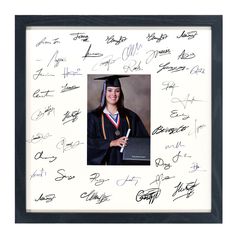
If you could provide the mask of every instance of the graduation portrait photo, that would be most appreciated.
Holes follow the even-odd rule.
[[[122,74],[104,75],[106,74],[98,75],[90,74],[88,77],[88,105],[87,128],[87,165],[150,165],[150,75],[132,75]]]

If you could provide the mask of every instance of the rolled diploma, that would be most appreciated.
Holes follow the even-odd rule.
[[[130,133],[131,129],[128,129],[127,133],[126,134],[126,138],[128,138]],[[120,154],[121,152],[122,154],[125,147],[124,145],[120,150]]]

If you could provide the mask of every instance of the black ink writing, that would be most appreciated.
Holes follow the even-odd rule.
[[[171,81],[164,81],[163,83],[162,81],[162,86],[163,86],[162,90],[167,90],[165,91],[170,90],[171,92],[171,97],[173,95],[175,87],[176,88],[180,86],[176,86],[175,82]]]
[[[159,166],[164,168],[164,170],[167,170],[171,168],[173,166],[169,163],[165,163],[163,159],[161,158],[157,158],[155,161],[155,163],[156,167],[160,167]]]
[[[197,31],[192,31],[186,32],[185,30],[183,31],[182,31],[181,35],[177,36],[178,39],[183,38],[187,38],[189,40],[193,39],[193,37],[194,39],[197,34]]]
[[[127,72],[125,73],[129,72],[140,71],[144,69],[141,67],[141,61],[137,62],[136,60],[131,60],[129,63],[123,66],[124,72]]]
[[[47,203],[52,202],[56,197],[56,195],[54,194],[48,194],[44,196],[43,192],[39,197],[40,198],[35,199],[36,202],[41,201],[45,201]]]
[[[75,123],[74,122],[78,119],[78,115],[81,113],[80,109],[77,110],[72,112],[68,111],[64,114],[64,118],[62,119],[63,125],[69,122]]]
[[[53,77],[56,75],[48,73],[43,73],[42,70],[43,72],[43,68],[39,68],[41,69],[37,70],[35,74],[33,74],[33,79],[36,80],[41,77]]]
[[[150,34],[149,32],[147,38],[146,36],[147,41],[153,41],[153,40],[157,42],[155,43],[158,43],[167,38],[169,36],[167,34],[163,34],[163,32],[160,36],[156,36],[155,33]]]
[[[43,151],[39,152],[37,152],[34,157],[35,160],[44,159],[45,160],[49,160],[49,163],[53,162],[58,158],[55,156],[43,156]]]
[[[175,134],[181,132],[185,131],[189,126],[182,125],[177,128],[164,128],[164,127],[160,125],[159,127],[155,129],[152,133],[152,135],[155,135],[161,133]]]
[[[175,188],[175,192],[172,195],[172,197],[174,197],[173,201],[177,200],[178,199],[186,196],[186,198],[190,198],[194,193],[195,188],[201,183],[197,183],[197,178],[194,182],[190,182],[186,184],[185,184],[181,182],[178,182],[180,183],[173,188]]]
[[[65,169],[59,169],[58,171],[57,169],[57,174],[58,172],[59,176],[55,178],[55,181],[60,181],[64,179],[71,180],[75,178],[75,176],[67,175],[65,173]]]
[[[108,198],[112,195],[108,195],[104,193],[99,195],[97,191],[93,190],[89,193],[87,192],[83,192],[80,196],[80,198],[84,198],[86,201],[90,201],[95,200],[96,202],[96,204],[100,204],[107,201],[110,201],[110,198]]]
[[[196,57],[195,53],[190,52],[192,53],[187,53],[184,49],[178,57],[178,59],[192,59]]]
[[[78,32],[79,33],[72,33],[69,35],[73,36],[73,40],[79,40],[83,42],[89,42],[89,36],[87,34]]]
[[[101,57],[104,55],[101,53],[91,53],[90,50],[92,46],[92,45],[91,43],[87,50],[84,56],[82,56],[83,60],[85,60],[87,58],[92,58]]]
[[[161,68],[155,73],[159,73],[164,70],[165,70],[172,73],[183,71],[188,68],[185,67],[187,66],[169,66],[170,64],[170,62],[166,62],[168,63],[163,64],[165,63],[162,63],[158,66]]]
[[[52,90],[48,90],[42,91],[39,89],[38,89],[33,93],[33,97],[36,98],[43,98],[48,97],[52,97],[54,96],[50,93],[54,93],[56,91]]]
[[[91,173],[89,180],[90,178],[91,183],[93,183],[96,185],[94,186],[99,186],[103,184],[105,182],[110,180],[108,179],[104,179],[100,178],[100,173],[93,173],[92,175]]]
[[[172,110],[170,116],[171,118],[175,118],[179,117],[183,120],[188,120],[186,119],[190,118],[190,116],[183,113],[181,114],[182,113],[178,113],[178,110]]]
[[[115,43],[115,45],[118,45],[123,42],[127,40],[127,38],[123,36],[121,36],[117,39],[116,40],[114,35],[110,36],[107,36],[106,40],[104,40],[108,43],[106,44]]]
[[[137,195],[136,196],[136,201],[139,202],[143,200],[145,200],[149,201],[149,204],[153,204],[154,200],[158,198],[159,197],[161,193],[161,189],[159,188],[149,188],[151,189],[143,190],[138,191]]]
[[[62,93],[66,92],[80,88],[80,86],[72,85],[74,86],[68,86],[68,83],[66,83],[66,84],[62,86],[61,94]]]
[[[61,62],[65,62],[67,60],[65,58],[59,57],[58,58],[59,51],[57,50],[53,55],[48,64],[47,65],[48,68],[52,62],[54,67],[54,68],[58,67]]]
[[[182,154],[180,150],[177,154],[172,157],[172,161],[175,163],[178,162],[179,158],[184,158],[182,157],[187,158],[185,157],[190,158],[192,157],[186,153]]]
[[[56,38],[51,40],[47,40],[47,37],[44,37],[43,39],[39,41],[36,45],[36,47],[39,47],[41,45],[49,45],[56,44],[60,43],[59,38]]]

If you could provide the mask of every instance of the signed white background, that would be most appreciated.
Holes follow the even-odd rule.
[[[91,233],[99,235],[103,235],[112,231],[113,236],[123,234],[129,230],[135,231],[137,235],[143,235],[155,232],[168,235],[196,235],[207,234],[222,235],[228,230],[234,230],[235,217],[234,216],[235,207],[234,200],[235,192],[233,179],[235,171],[234,144],[233,140],[235,131],[234,125],[234,107],[233,103],[234,97],[235,80],[233,78],[234,70],[235,34],[232,23],[236,21],[234,12],[233,1],[229,1],[223,5],[222,1],[209,2],[203,1],[195,1],[190,5],[188,1],[168,1],[168,4],[154,1],[147,1],[143,4],[131,3],[119,1],[114,9],[114,3],[110,4],[109,1],[100,1],[96,3],[77,1],[68,1],[61,6],[57,1],[41,1],[36,2],[24,1],[10,1],[4,2],[1,7],[1,46],[0,44],[2,70],[1,77],[2,81],[1,100],[1,105],[2,109],[1,116],[1,159],[2,165],[0,174],[2,190],[0,198],[1,202],[1,234],[38,235],[48,235],[52,234],[63,235],[67,234],[76,235],[82,231],[87,234]],[[14,14],[98,14],[103,14],[151,14],[155,15],[162,14],[224,14],[224,115],[224,188],[224,225],[181,225],[149,225],[98,225],[91,227],[88,225],[57,225],[57,228],[53,225],[14,225]]]

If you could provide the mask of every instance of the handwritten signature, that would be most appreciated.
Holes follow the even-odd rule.
[[[149,201],[149,204],[153,204],[154,200],[158,198],[159,197],[161,193],[161,189],[159,188],[149,188],[151,189],[143,190],[138,191],[137,195],[136,196],[136,201],[139,202],[143,200]]]
[[[87,201],[93,201],[93,200],[97,203],[95,204],[100,204],[107,201],[111,201],[110,200],[111,195],[107,195],[106,193],[100,194],[94,190],[92,190],[92,191],[88,193],[89,192],[83,192],[80,196],[80,198],[84,198]]]
[[[183,197],[190,198],[194,193],[195,188],[201,183],[199,183],[197,182],[197,178],[195,181],[189,182],[185,184],[181,182],[178,182],[180,183],[173,188],[175,188],[175,192],[172,194],[173,200],[174,201]]]

